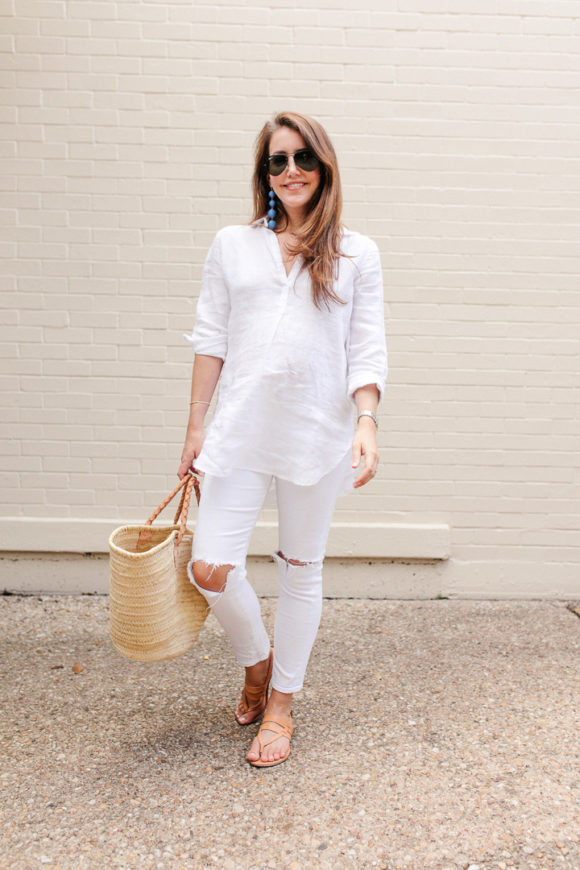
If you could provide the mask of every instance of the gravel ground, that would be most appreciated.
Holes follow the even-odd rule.
[[[245,751],[258,726],[239,727],[232,718],[242,674],[213,615],[187,657],[148,666],[123,660],[114,650],[108,636],[108,603],[105,597],[4,597],[0,599],[4,699],[0,714],[2,788],[0,866],[5,870],[129,868],[171,870],[202,868],[384,868],[388,870],[542,868],[580,869],[578,794],[580,783],[579,671],[580,619],[564,602],[327,600],[304,691],[295,698],[296,729],[290,759],[278,768],[260,771],[245,763]],[[262,599],[266,625],[272,628],[275,600]]]

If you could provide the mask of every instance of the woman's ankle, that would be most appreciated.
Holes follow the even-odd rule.
[[[272,687],[267,706],[268,711],[277,711],[289,716],[291,715],[292,711],[293,693],[282,693]]]
[[[251,685],[260,685],[264,682],[268,669],[269,657],[264,660],[259,662],[254,665],[245,668],[246,682]]]

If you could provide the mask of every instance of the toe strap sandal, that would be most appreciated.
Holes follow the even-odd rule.
[[[267,674],[264,683],[258,686],[252,686],[245,682],[239,706],[243,709],[239,715],[255,714],[252,719],[244,722],[238,718],[238,712],[236,712],[236,719],[240,725],[248,725],[253,723],[264,711],[267,703],[269,686],[271,678],[273,666],[273,648],[271,648],[269,658]]]
[[[292,723],[291,719],[280,720],[267,715],[262,721],[257,736],[259,747],[260,757],[266,747],[281,737],[285,737],[290,742],[295,727]],[[264,761],[260,758],[256,760],[248,760],[250,764],[256,767],[271,767],[282,763],[287,760],[290,754],[290,745],[285,755],[278,759],[270,761]],[[267,740],[262,734],[263,731],[274,732]]]

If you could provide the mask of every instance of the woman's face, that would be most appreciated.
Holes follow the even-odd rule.
[[[289,217],[293,221],[301,221],[305,218],[307,206],[319,187],[320,181],[320,168],[308,171],[299,168],[295,165],[293,157],[289,157],[288,164],[282,173],[276,176],[269,173],[267,178],[271,188],[284,205]],[[269,146],[269,156],[278,153],[290,155],[307,147],[301,134],[289,127],[280,127],[271,136]]]

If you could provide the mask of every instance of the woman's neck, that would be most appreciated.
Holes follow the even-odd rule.
[[[293,214],[286,212],[287,220],[287,224],[285,228],[286,231],[293,235],[299,235],[303,225],[306,217],[305,213],[301,212],[298,214]]]

